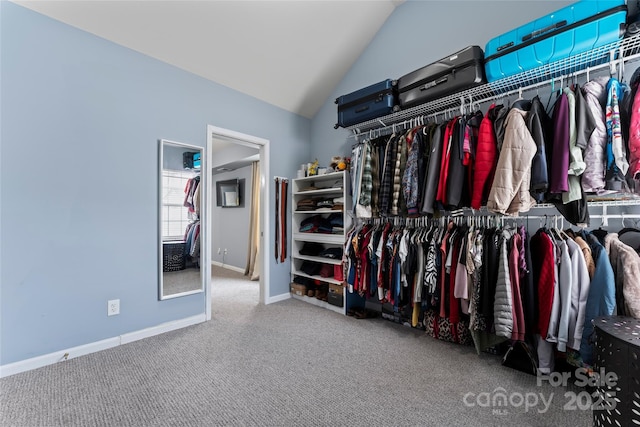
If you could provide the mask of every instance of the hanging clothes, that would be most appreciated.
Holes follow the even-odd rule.
[[[569,140],[570,136],[569,119],[569,105],[567,95],[563,92],[556,101],[553,112],[553,142],[550,148],[551,152],[550,159],[551,157],[549,192],[555,194],[560,194],[568,191],[568,177],[567,173],[569,165]]]
[[[530,109],[526,116],[526,125],[536,145],[536,153],[532,161],[531,174],[530,193],[536,202],[542,202],[544,198],[544,194],[547,192],[549,183],[548,173],[547,148],[547,143],[549,132],[550,120],[538,96],[532,100]]]
[[[620,191],[626,189],[625,176],[629,167],[626,156],[622,134],[620,118],[619,102],[622,96],[624,89],[617,79],[611,77],[607,85],[607,102],[605,111],[607,135],[606,156],[606,188],[609,190]]]
[[[184,191],[185,195],[183,206],[188,208],[189,213],[199,213],[200,206],[199,205],[199,191],[200,177],[199,175],[187,180]],[[194,200],[194,196],[197,200]]]
[[[605,121],[605,114],[604,107],[606,103],[607,95],[606,88],[607,78],[598,78],[588,82],[583,86],[582,91],[588,108],[594,121],[594,130],[588,140],[585,148],[583,157],[586,165],[581,182],[584,191],[589,193],[602,194],[605,192],[606,156],[607,132]]]
[[[498,158],[498,152],[495,132],[493,126],[493,120],[497,109],[494,103],[489,108],[486,115],[482,120],[479,128],[473,177],[473,187],[471,205],[472,209],[480,209],[482,204],[486,203],[494,176]]]
[[[567,97],[569,112],[569,161],[567,177],[568,191],[562,193],[562,203],[565,204],[582,199],[582,190],[580,182],[580,176],[584,172],[586,165],[583,160],[582,152],[582,148],[577,146],[578,131],[576,121],[576,97],[573,91],[569,88],[564,88],[564,93]]]
[[[498,213],[513,215],[529,210],[536,203],[529,193],[532,160],[536,152],[536,145],[526,127],[525,119],[527,104],[519,102],[509,111],[505,124],[505,132],[504,143],[499,158],[487,205],[487,210]]]
[[[287,244],[288,240],[287,229],[287,216],[288,194],[288,179],[276,177],[275,182],[275,243],[274,254],[276,262],[284,262],[287,256]]]
[[[426,175],[423,187],[423,199],[421,212],[427,214],[433,214],[435,210],[435,204],[442,161],[442,151],[444,139],[444,132],[446,128],[446,125],[438,125],[435,129],[431,138],[430,145],[430,152]]]

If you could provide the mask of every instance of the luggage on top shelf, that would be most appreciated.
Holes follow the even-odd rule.
[[[391,79],[387,79],[383,81],[342,96],[338,97],[335,102],[338,106],[338,122],[334,128],[346,127],[380,117],[391,113],[397,110],[397,82]]]
[[[619,40],[624,36],[627,8],[624,0],[588,1],[583,0],[521,26],[492,39],[485,46],[485,64],[487,81],[491,82],[523,72],[540,66],[570,57]],[[600,61],[605,62],[609,56],[603,56]],[[558,70],[564,73],[568,70]]]
[[[486,82],[484,74],[484,57],[482,49],[478,46],[469,46],[464,49],[403,76],[398,80],[399,100],[401,108],[406,108],[427,102],[431,100],[479,85]]]

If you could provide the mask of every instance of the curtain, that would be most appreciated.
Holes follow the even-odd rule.
[[[249,235],[247,258],[247,262],[244,275],[249,276],[251,280],[259,280],[260,272],[259,247],[260,239],[260,226],[259,222],[260,214],[260,177],[259,162],[257,161],[252,163],[252,176],[250,216]]]

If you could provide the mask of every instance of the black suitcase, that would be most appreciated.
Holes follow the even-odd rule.
[[[464,49],[449,56],[405,75],[398,80],[399,102],[401,108],[406,108],[417,105],[482,84],[486,82],[484,67],[484,52],[479,46],[469,46]]]
[[[338,123],[333,127],[346,127],[384,116],[398,110],[397,99],[397,81],[389,79],[383,81],[369,86],[351,93],[339,97],[334,101],[338,106]]]

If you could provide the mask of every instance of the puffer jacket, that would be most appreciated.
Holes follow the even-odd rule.
[[[517,102],[510,111],[505,122],[505,134],[503,146],[499,157],[494,178],[488,200],[487,205],[488,210],[497,213],[513,215],[530,210],[536,203],[529,193],[532,160],[537,150],[536,144],[528,130],[525,121],[526,111],[519,108],[519,102]]]
[[[635,179],[640,179],[640,91],[636,91],[634,96],[631,114],[629,132],[629,169],[630,175]]]
[[[581,89],[588,107],[595,122],[595,128],[588,141],[587,146],[584,151],[584,159],[586,167],[581,180],[583,190],[588,193],[602,194],[605,190],[605,179],[606,157],[605,149],[607,142],[607,133],[605,121],[606,88],[607,78],[599,78],[588,82]]]
[[[475,166],[473,177],[473,191],[471,205],[472,209],[480,209],[482,203],[486,201],[490,189],[492,184],[498,157],[497,150],[497,145],[495,133],[493,126],[493,119],[496,112],[494,103],[489,108],[486,115],[482,120],[480,126],[476,151]]]
[[[544,194],[548,188],[548,170],[546,154],[546,139],[549,132],[549,119],[538,96],[532,100],[530,109],[526,117],[526,121],[527,127],[533,139],[536,144],[537,150],[532,162],[530,192],[537,202],[542,201]]]
[[[638,283],[638,277],[640,277],[640,257],[633,248],[620,241],[617,233],[608,233],[604,240],[604,245],[605,249],[609,255],[609,259],[614,272],[617,315],[640,318],[640,283]]]
[[[513,311],[514,307],[511,281],[509,273],[508,256],[508,243],[516,230],[506,226],[501,233],[498,278],[496,285],[494,304],[494,319],[495,335],[511,339],[514,325],[514,320]]]

